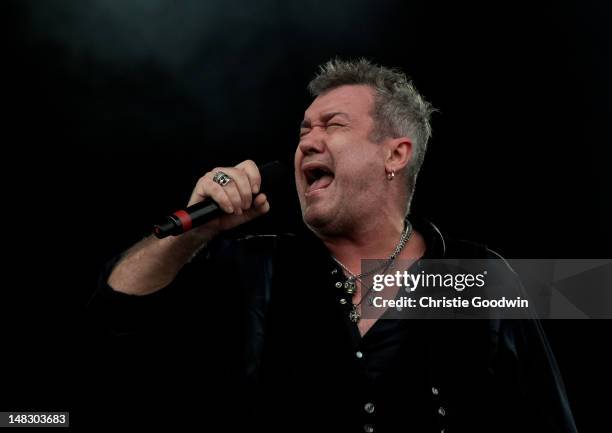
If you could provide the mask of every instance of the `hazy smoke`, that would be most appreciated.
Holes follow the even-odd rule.
[[[250,130],[260,123],[263,112],[274,98],[280,99],[303,93],[307,79],[314,74],[316,65],[331,56],[342,54],[346,47],[366,47],[374,41],[369,25],[380,9],[380,4],[359,0],[339,2],[266,0],[229,2],[221,0],[108,0],[48,1],[28,0],[31,22],[30,37],[34,42],[53,43],[61,47],[64,55],[51,57],[53,62],[63,62],[58,68],[67,71],[91,89],[91,97],[80,105],[79,111],[86,110],[87,104],[96,101],[90,117],[99,117],[99,112],[123,110],[137,129],[139,120],[149,128],[175,130],[181,127],[177,122],[196,122],[204,119],[208,123],[214,123],[213,131]],[[174,114],[167,111],[171,104],[182,107]],[[100,124],[91,125],[90,130],[100,130]]]

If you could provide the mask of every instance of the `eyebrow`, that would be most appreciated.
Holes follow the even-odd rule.
[[[342,112],[329,112],[331,113],[326,113],[322,115],[321,114],[321,119],[324,123],[328,121],[332,118],[338,115],[345,117],[349,120],[350,120],[350,116],[346,113]],[[310,128],[311,124],[310,120],[304,119],[300,124],[300,128]]]

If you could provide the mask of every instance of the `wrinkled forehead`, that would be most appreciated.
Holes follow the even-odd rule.
[[[374,94],[373,90],[370,86],[362,85],[345,85],[326,92],[318,96],[314,100],[304,113],[304,119],[308,121],[315,121],[320,120],[325,117],[328,113],[344,113],[353,119],[357,119],[371,117],[371,113],[374,105]]]

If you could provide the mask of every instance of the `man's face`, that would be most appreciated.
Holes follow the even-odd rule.
[[[383,145],[372,142],[369,138],[373,130],[374,124],[371,114],[374,102],[373,88],[362,85],[345,85],[324,93],[315,99],[305,112],[304,119],[301,126],[300,141],[295,154],[295,172],[297,189],[304,221],[312,228],[324,234],[330,234],[345,230],[359,218],[365,218],[375,210],[377,199],[381,199],[385,184]]]

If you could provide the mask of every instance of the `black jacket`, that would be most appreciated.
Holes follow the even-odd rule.
[[[325,430],[333,431],[514,432],[576,432],[560,373],[538,320],[404,320],[401,329],[403,342],[388,370],[374,382],[364,371],[364,360],[354,355],[364,349],[350,339],[338,312],[338,306],[332,291],[335,264],[320,241],[314,236],[276,235],[218,239],[188,264],[171,286],[146,297],[127,296],[113,291],[105,282],[117,259],[111,262],[101,276],[99,289],[90,305],[92,311],[117,335],[147,335],[158,344],[162,340],[190,362],[179,364],[183,374],[191,369],[206,378],[217,377],[216,386],[235,395],[221,401],[232,421],[265,431],[278,427],[288,431]],[[447,239],[431,223],[414,221],[415,228],[425,237],[428,258],[500,258],[481,245]]]

